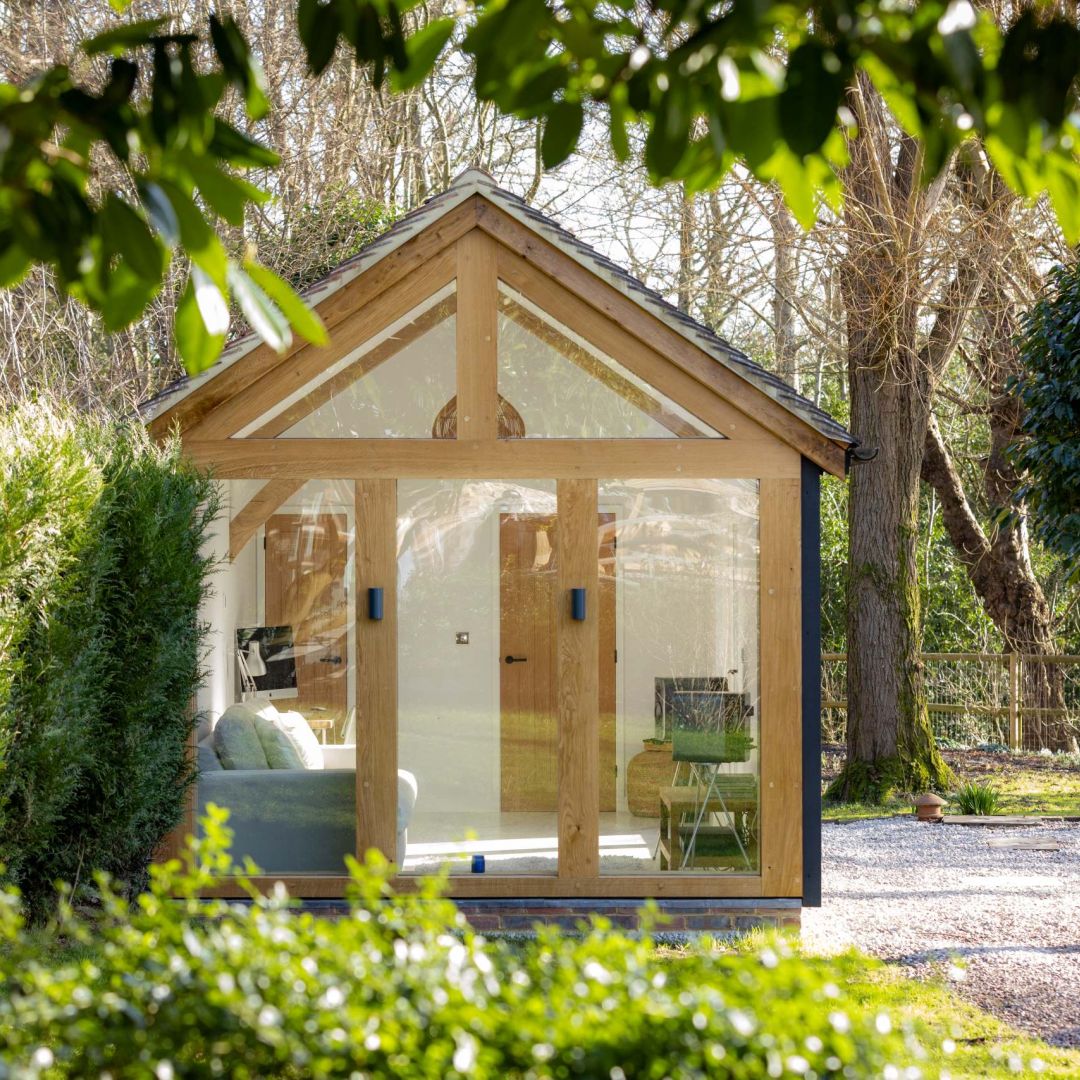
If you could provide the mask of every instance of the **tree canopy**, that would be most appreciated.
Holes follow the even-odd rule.
[[[413,0],[299,0],[297,26],[312,72],[323,72],[342,46],[371,70],[375,83],[403,90],[422,81],[449,42],[472,57],[476,94],[506,112],[543,121],[542,160],[551,168],[573,153],[589,106],[603,106],[616,156],[630,154],[629,128],[645,128],[645,160],[653,182],[682,181],[690,192],[711,187],[739,161],[759,179],[776,181],[799,221],[812,223],[820,197],[837,206],[847,151],[844,133],[855,121],[844,100],[857,70],[868,74],[902,127],[922,140],[922,181],[939,175],[957,144],[976,135],[1007,183],[1027,197],[1047,192],[1069,239],[1080,240],[1080,168],[1073,147],[1080,128],[1068,105],[1080,62],[1080,29],[1060,17],[1024,13],[1005,33],[966,0],[923,0],[913,10],[882,0],[757,4],[747,0],[709,7],[690,0],[613,1],[479,0],[459,15],[431,20]],[[129,325],[151,301],[173,256],[189,258],[192,272],[176,314],[176,344],[190,372],[214,362],[226,340],[230,300],[235,300],[254,331],[278,350],[289,346],[292,330],[317,343],[325,331],[287,284],[252,257],[229,258],[221,236],[266,195],[240,175],[247,167],[273,167],[277,155],[251,134],[268,111],[260,65],[235,21],[211,16],[207,28],[176,32],[162,19],[127,21],[83,43],[86,54],[108,66],[96,82],[81,82],[65,65],[52,66],[26,86],[0,85],[0,286],[16,282],[35,263],[52,267],[62,288],[100,313],[109,330]],[[94,166],[106,154],[121,164],[129,184],[105,189]],[[249,132],[221,118],[220,106],[228,94],[243,96]],[[110,0],[120,12],[131,0]]]

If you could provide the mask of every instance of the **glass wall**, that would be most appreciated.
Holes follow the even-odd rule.
[[[557,730],[555,696],[556,489],[554,481],[403,480],[398,485],[399,767],[415,777],[418,796],[404,860],[405,872],[430,872],[447,863],[451,873],[555,874],[557,866]]]
[[[213,586],[219,595],[214,629],[215,697],[198,731],[199,778],[197,792],[200,814],[210,802],[229,809],[235,859],[251,858],[264,870],[274,873],[343,873],[345,855],[355,851],[355,809],[354,522],[352,481],[309,481],[294,491],[260,481],[232,481],[225,485],[231,526],[251,531],[241,549],[219,569]]]
[[[616,705],[615,762],[601,760],[601,786],[613,763],[619,779],[615,808],[601,815],[601,872],[607,874],[694,872],[758,873],[759,763],[759,596],[758,493],[756,481],[685,480],[601,480],[601,581],[615,590],[614,635],[618,659],[611,674]],[[605,668],[601,664],[601,702],[605,693]]]

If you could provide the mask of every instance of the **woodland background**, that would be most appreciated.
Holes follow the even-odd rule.
[[[404,94],[373,89],[369,76],[342,51],[318,81],[308,76],[291,0],[138,0],[131,17],[174,14],[180,26],[204,23],[210,8],[235,16],[264,65],[272,111],[255,133],[283,154],[280,168],[250,178],[275,196],[228,237],[236,252],[253,245],[262,261],[302,288],[472,165],[479,167],[618,262],[845,422],[852,421],[852,397],[871,395],[879,431],[854,429],[871,446],[930,409],[930,435],[914,454],[854,466],[852,483],[867,485],[849,509],[850,485],[827,478],[823,486],[823,649],[843,652],[851,626],[846,606],[850,513],[874,529],[876,515],[905,515],[913,522],[919,589],[914,597],[925,652],[1080,652],[1080,604],[1063,563],[1031,543],[1022,515],[1003,516],[1020,482],[1006,451],[1018,434],[1019,407],[1006,385],[1021,370],[1014,339],[1051,266],[1075,260],[1046,204],[1027,205],[1006,188],[973,142],[929,189],[919,189],[919,147],[899,130],[868,83],[860,82],[848,97],[863,134],[853,151],[843,212],[823,211],[811,232],[798,227],[777,191],[736,170],[714,191],[689,199],[678,185],[651,189],[640,166],[615,161],[600,118],[587,123],[577,153],[554,171],[541,168],[539,124],[511,119],[473,97],[468,57],[452,47],[443,53],[431,78]],[[0,292],[0,396],[10,401],[44,394],[94,413],[125,414],[183,373],[171,339],[172,312],[184,280],[177,269],[145,317],[121,333],[107,334],[89,310],[60,296],[47,271],[37,268],[13,290]],[[92,81],[94,68],[77,45],[116,20],[106,0],[0,4],[0,68],[6,81],[20,82],[51,62],[64,61]],[[428,0],[409,15],[420,23],[453,10],[447,0]],[[905,508],[904,468],[922,471],[917,504]],[[887,362],[870,357],[866,342],[886,343]]]

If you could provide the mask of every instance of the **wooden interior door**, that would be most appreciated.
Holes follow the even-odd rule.
[[[500,516],[500,746],[501,810],[506,811],[556,811],[558,786],[557,761],[558,723],[556,704],[557,655],[556,646],[556,518],[552,515],[504,514]],[[601,529],[599,609],[600,663],[599,676],[601,812],[616,810],[615,711],[615,607],[614,538],[609,527],[614,515],[599,515]]]
[[[318,729],[327,731],[327,741],[337,741],[346,719],[348,704],[348,611],[345,576],[348,553],[347,518],[342,514],[325,513],[312,515],[274,514],[266,521],[265,568],[265,618],[267,626],[291,625],[296,658],[298,696],[294,707]]]

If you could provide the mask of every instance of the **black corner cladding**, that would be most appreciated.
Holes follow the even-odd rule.
[[[803,457],[801,469],[802,701],[803,735],[803,906],[817,907],[821,905],[821,631],[820,514],[820,467]]]

